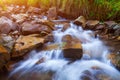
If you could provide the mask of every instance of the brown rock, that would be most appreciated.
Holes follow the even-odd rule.
[[[47,51],[60,49],[61,44],[51,44],[47,45],[44,45],[43,50]]]
[[[65,35],[64,37],[63,35],[62,41],[64,44],[64,49],[66,48],[81,48],[83,47],[79,44],[81,44],[80,40],[75,37],[73,37],[70,35]],[[75,44],[75,45],[74,46],[74,44]],[[77,44],[78,44],[78,45],[77,46]],[[78,46],[79,46],[80,47],[78,47]]]
[[[107,21],[103,23],[107,26],[109,27],[107,28],[112,28],[113,25],[114,27],[117,23],[114,21]]]
[[[52,34],[48,34],[45,38],[45,42],[54,42],[54,36]]]
[[[8,34],[11,30],[12,31],[16,30],[16,25],[14,25],[14,24],[11,20],[6,17],[4,17],[4,16],[0,18],[0,33]]]
[[[15,41],[10,35],[2,34],[0,36],[0,44],[2,44],[8,51],[8,53],[11,53],[12,50],[14,45]]]
[[[100,24],[96,26],[96,30],[100,30],[105,29],[106,26],[104,24]]]
[[[99,21],[97,20],[90,20],[86,22],[86,28],[91,29],[95,29],[96,27],[99,23]]]
[[[12,17],[17,23],[21,23],[25,21],[28,17],[28,14],[24,14],[22,13],[20,14],[13,14]]]
[[[52,21],[40,19],[38,19],[37,22],[38,23],[45,25],[47,25],[51,30],[55,30],[54,24],[55,25]]]
[[[119,40],[120,40],[120,36],[116,39]]]
[[[113,65],[119,70],[120,70],[120,52],[116,52],[118,53],[112,53],[108,55],[108,57]]]
[[[69,35],[65,35],[62,40],[63,42],[63,47],[62,45],[63,50],[63,54],[65,58],[72,59],[73,60],[80,59],[82,56],[82,47],[81,43],[78,39],[73,37]]]
[[[82,26],[84,28],[85,27],[86,19],[85,20],[84,16],[82,16],[78,17],[78,18],[74,20],[74,24]]]
[[[67,30],[70,26],[70,24],[68,23],[64,23],[63,26],[62,31],[63,31]]]
[[[36,13],[37,14],[41,13],[41,9],[36,7],[29,7],[28,11],[26,12],[31,13]]]
[[[26,35],[30,34],[34,34],[38,33],[39,34],[44,31],[45,32],[50,33],[52,31],[48,26],[40,24],[34,24],[26,22],[22,24],[22,34]]]
[[[51,9],[50,7],[47,13],[49,14],[47,15],[49,20],[55,20],[57,17],[57,12],[56,7],[52,7]]]
[[[74,60],[79,59],[82,57],[82,47],[81,43],[78,39],[73,37],[70,35],[65,35],[63,38],[61,43],[49,44],[44,45],[43,51],[44,50],[49,50],[47,51],[51,50],[55,50],[59,49],[63,51],[63,56],[68,59]]]
[[[120,27],[119,29],[115,30],[114,35],[119,36],[120,36]]]
[[[70,47],[66,47],[65,45],[67,44],[63,43],[60,43],[62,44],[52,44],[44,45],[44,46],[43,50],[47,51],[54,50],[58,50],[59,49],[63,51],[63,56],[68,59],[74,60],[79,59],[81,59],[82,55],[82,51],[81,44],[79,43],[74,44]]]
[[[87,70],[83,71],[83,73],[81,77],[82,80],[89,80],[93,79],[98,80],[113,80],[111,76],[104,72],[105,71],[97,66],[92,66],[95,68],[91,68],[90,72],[89,70]]]
[[[16,41],[15,48],[14,46],[14,51],[12,55],[12,57],[18,57],[24,55],[24,53],[25,53],[32,50],[37,47],[43,44],[44,43],[44,39],[40,37],[38,36],[40,35],[34,34],[32,35],[24,36],[20,36]]]

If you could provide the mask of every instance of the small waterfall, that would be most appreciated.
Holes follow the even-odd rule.
[[[60,44],[62,41],[63,36],[67,35],[71,35],[71,36],[76,38],[82,43],[83,53],[83,57],[80,59],[74,62],[72,62],[64,58],[63,55],[62,50],[58,48],[58,49],[53,50],[36,52],[35,50],[30,53],[27,59],[18,63],[16,68],[11,72],[10,77],[16,75],[17,73],[17,80],[87,80],[104,80],[100,78],[99,77],[99,76],[107,78],[105,80],[119,80],[120,78],[120,74],[114,67],[109,64],[109,61],[106,56],[109,52],[107,48],[103,43],[103,42],[94,36],[94,32],[93,32],[89,30],[83,30],[82,27],[74,25],[75,24],[70,23],[70,28],[69,28],[63,32],[62,31],[63,25],[56,25],[57,30],[53,31],[54,37],[54,43]],[[50,75],[46,73],[50,73],[52,72],[51,78],[46,78],[46,74],[48,75]],[[36,74],[37,78],[32,79],[30,76],[36,76],[33,74]],[[23,78],[24,77],[26,78]]]

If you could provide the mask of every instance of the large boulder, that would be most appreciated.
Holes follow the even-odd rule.
[[[49,51],[50,50],[58,50],[58,49],[62,50],[63,54],[63,56],[67,59],[74,60],[81,59],[83,53],[82,52],[82,47],[81,43],[78,39],[73,37],[70,35],[65,35],[64,37],[63,35],[62,42],[60,43],[56,43],[48,44],[44,45],[43,50]]]
[[[14,22],[6,17],[2,16],[0,19],[0,33],[8,34],[10,31],[13,31],[17,29],[17,26],[13,23]]]
[[[63,44],[62,49],[63,47],[63,53],[64,57],[70,59],[74,60],[79,59],[82,57],[82,47],[81,43],[77,38],[70,35],[67,35],[63,36],[62,40]]]
[[[14,57],[18,57],[22,56],[29,51],[30,51],[36,48],[37,47],[42,46],[43,42],[44,44],[44,39],[42,38],[37,34],[31,34],[33,35],[22,36],[22,35],[17,39],[15,44],[13,53],[12,54],[13,59]]]

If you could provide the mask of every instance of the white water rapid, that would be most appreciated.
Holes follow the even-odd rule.
[[[79,26],[77,26],[71,23],[69,28],[65,31],[63,32],[61,31],[63,26],[62,24],[60,25],[56,25],[55,27],[59,28],[58,30],[54,31],[53,31],[55,43],[61,43],[62,39],[63,36],[68,34],[75,37],[81,41],[82,42],[83,54],[82,58],[73,62],[71,62],[63,57],[62,50],[58,49],[57,50],[43,51],[38,52],[36,51],[35,50],[30,53],[28,58],[18,63],[16,68],[11,72],[10,77],[15,75],[17,79],[15,80],[120,80],[120,73],[114,67],[110,65],[109,61],[106,56],[109,52],[107,48],[99,38],[95,38],[94,34],[92,31],[88,30],[84,30]],[[38,62],[44,58],[46,59],[42,62],[38,63]],[[31,77],[32,76],[34,77]]]

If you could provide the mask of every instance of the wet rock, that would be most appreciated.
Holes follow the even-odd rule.
[[[87,70],[83,71],[83,73],[81,77],[82,80],[94,80],[92,79],[99,80],[113,80],[111,76],[109,76],[106,72],[105,74],[104,70],[96,66],[94,66],[90,69],[92,70]]]
[[[37,34],[35,33],[41,34],[39,33],[43,34],[43,31],[47,33],[53,32],[52,31],[48,26],[40,24],[34,24],[27,22],[26,22],[21,25],[22,27],[22,34],[26,35],[31,34]]]
[[[86,18],[85,20],[84,16],[82,16],[78,17],[78,18],[74,20],[74,24],[82,26],[84,28],[85,28]]]
[[[61,43],[57,43],[45,44],[43,50],[48,50],[46,51],[53,50],[62,50],[63,54],[63,56],[67,59],[74,60],[81,59],[82,55],[82,47],[81,42],[77,39],[73,37],[70,35],[65,35],[63,38]]]
[[[55,20],[57,17],[57,12],[56,7],[52,7],[51,9],[50,7],[47,13],[49,14],[47,15],[49,20]]]
[[[82,50],[78,48],[74,49],[76,48],[71,48],[67,49],[64,49],[63,52],[64,57],[68,59],[73,60],[81,59],[82,57]]]
[[[95,29],[96,27],[99,23],[99,21],[97,20],[88,20],[86,23],[86,28],[89,29]]]
[[[79,39],[77,39],[76,37],[73,37],[71,35],[65,35],[65,36],[63,36],[62,41],[64,43],[64,46],[63,46],[64,48],[77,48],[78,47],[79,48],[83,47],[80,45],[81,43]],[[76,44],[77,43],[78,45],[75,46],[74,44]],[[79,46],[79,47],[78,46]]]
[[[16,42],[12,56],[12,57],[16,57],[23,56],[26,52],[30,51],[39,46],[42,46],[43,42],[44,44],[44,39],[42,38],[37,34],[31,34],[33,35],[24,36],[20,36],[16,41]]]
[[[5,65],[10,59],[10,54],[9,54],[7,49],[2,45],[0,45],[0,70],[4,65],[5,67]]]
[[[62,46],[63,50],[63,54],[65,58],[72,59],[73,60],[80,59],[82,56],[82,47],[81,43],[78,39],[73,37],[70,35],[65,35],[65,37],[64,35],[62,39],[63,45]]]
[[[64,23],[63,26],[62,30],[63,32],[69,28],[70,27],[70,23]]]
[[[0,33],[7,34],[11,31],[12,31],[16,30],[16,26],[17,27],[11,20],[6,17],[5,18],[4,16],[0,18]]]

